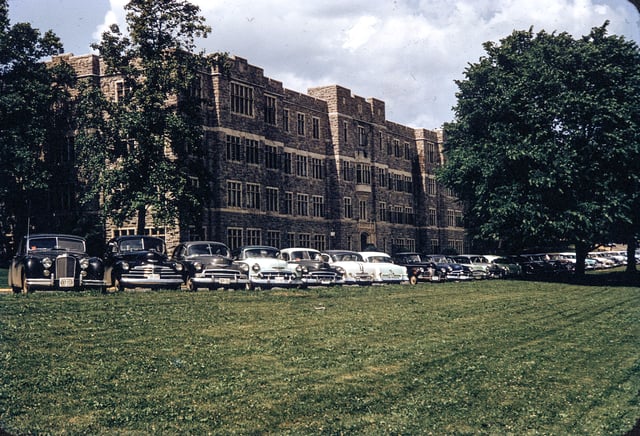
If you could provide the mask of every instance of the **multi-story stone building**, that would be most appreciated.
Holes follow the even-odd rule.
[[[180,222],[172,229],[148,229],[149,233],[164,235],[170,248],[181,239],[203,238],[221,241],[233,248],[246,244],[266,244],[278,247],[303,246],[324,249],[342,248],[359,250],[371,245],[388,252],[403,248],[434,254],[450,247],[462,253],[465,248],[461,207],[452,194],[437,184],[434,171],[442,161],[442,132],[409,127],[386,120],[385,102],[374,98],[365,99],[338,85],[311,88],[304,94],[284,88],[281,82],[264,76],[263,69],[249,64],[245,59],[233,57],[229,71],[224,74],[215,68],[203,73],[200,90],[206,103],[203,120],[205,149],[212,179],[192,181],[210,186],[211,199],[205,210],[201,229],[180,227]],[[117,77],[103,75],[104,67],[96,55],[76,56],[63,54],[62,59],[70,63],[81,77],[90,77],[115,98],[124,90]],[[119,228],[106,228],[106,237],[134,232],[135,224]]]

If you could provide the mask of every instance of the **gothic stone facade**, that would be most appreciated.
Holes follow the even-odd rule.
[[[463,253],[465,246],[461,207],[452,194],[436,183],[435,170],[442,161],[442,132],[408,127],[386,120],[384,102],[373,98],[365,99],[338,85],[311,88],[304,94],[284,88],[281,82],[264,76],[264,70],[234,56],[226,75],[214,68],[203,73],[200,92],[207,103],[203,119],[205,148],[212,179],[193,181],[210,186],[212,199],[206,208],[201,229],[182,228],[179,223],[172,229],[148,229],[149,233],[163,235],[171,248],[180,240],[202,238],[221,241],[233,248],[247,244],[264,244],[279,247],[302,246],[320,249],[363,249],[371,245],[389,253],[402,248],[433,254],[449,247]],[[99,82],[104,93],[115,95],[119,92],[118,78],[102,74],[104,67],[95,55],[77,56],[63,55],[63,59],[73,65],[80,77],[90,77]],[[121,228],[109,227],[106,231],[106,238],[133,232],[135,222]]]

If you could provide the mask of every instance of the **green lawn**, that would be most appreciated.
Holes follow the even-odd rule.
[[[640,288],[509,281],[484,281],[475,283],[357,288],[312,289],[304,291],[203,291],[196,293],[169,291],[129,291],[117,294],[38,292],[28,295],[0,294],[0,427],[14,434],[232,434],[284,433],[299,434],[562,434],[621,435],[631,430],[640,416]]]

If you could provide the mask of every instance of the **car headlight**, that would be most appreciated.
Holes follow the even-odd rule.
[[[129,264],[126,262],[122,262],[121,265],[122,270],[127,271],[129,270]]]
[[[42,260],[42,265],[43,265],[45,269],[47,269],[51,268],[52,264],[52,260],[49,258],[47,257]]]
[[[180,263],[176,263],[175,266],[175,270],[179,272],[183,270],[183,265]]]
[[[248,264],[244,263],[242,263],[240,268],[243,272],[248,273],[249,269],[249,268]]]
[[[346,273],[345,269],[342,267],[337,267],[336,270],[340,275],[345,275]]]
[[[257,263],[256,263],[252,266],[252,270],[255,272],[259,272],[260,270],[260,265]]]
[[[201,271],[203,266],[202,263],[198,262],[194,262],[193,266],[195,270],[195,271],[199,272]]]
[[[79,262],[81,268],[83,269],[87,269],[89,266],[89,259],[87,258],[81,258]]]
[[[296,271],[299,273],[300,273],[304,270],[303,269],[301,265],[297,265],[296,267]]]

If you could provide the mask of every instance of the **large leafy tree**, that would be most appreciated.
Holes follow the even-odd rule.
[[[562,242],[576,244],[578,273],[584,272],[584,259],[589,250],[612,235],[612,230],[634,223],[633,209],[638,185],[640,154],[640,53],[637,46],[621,37],[606,35],[606,24],[577,40],[565,33],[549,34],[545,32],[515,31],[497,44],[490,42],[484,44],[486,55],[465,70],[465,79],[457,82],[459,88],[454,122],[445,126],[446,138],[445,151],[447,160],[439,175],[441,181],[452,188],[466,205],[465,218],[470,234],[478,241],[495,243],[514,251],[530,246],[546,245]]]
[[[37,204],[46,193],[51,174],[45,158],[49,151],[48,145],[51,139],[63,137],[68,131],[68,119],[64,112],[68,98],[67,88],[73,83],[73,75],[68,65],[63,63],[47,66],[44,59],[62,52],[63,48],[59,39],[51,30],[42,34],[27,23],[10,24],[8,17],[8,4],[6,0],[0,0],[0,229],[3,236],[6,232],[25,233],[30,213],[29,203]],[[37,209],[42,210],[41,204]]]
[[[113,220],[117,224],[137,217],[137,231],[142,233],[146,225],[145,214],[150,211],[155,224],[172,224],[177,220],[198,224],[206,191],[202,141],[203,135],[201,105],[197,90],[199,82],[198,73],[206,57],[194,53],[196,37],[206,37],[210,30],[199,13],[199,8],[183,0],[132,0],[125,6],[128,34],[124,35],[115,24],[102,35],[102,41],[94,46],[99,52],[107,69],[107,75],[114,75],[123,81],[117,99],[104,94],[96,83],[81,83],[78,104],[78,135],[76,141],[80,154],[81,175],[87,187],[85,200],[100,201],[104,218]],[[197,177],[201,183],[189,183]]]

